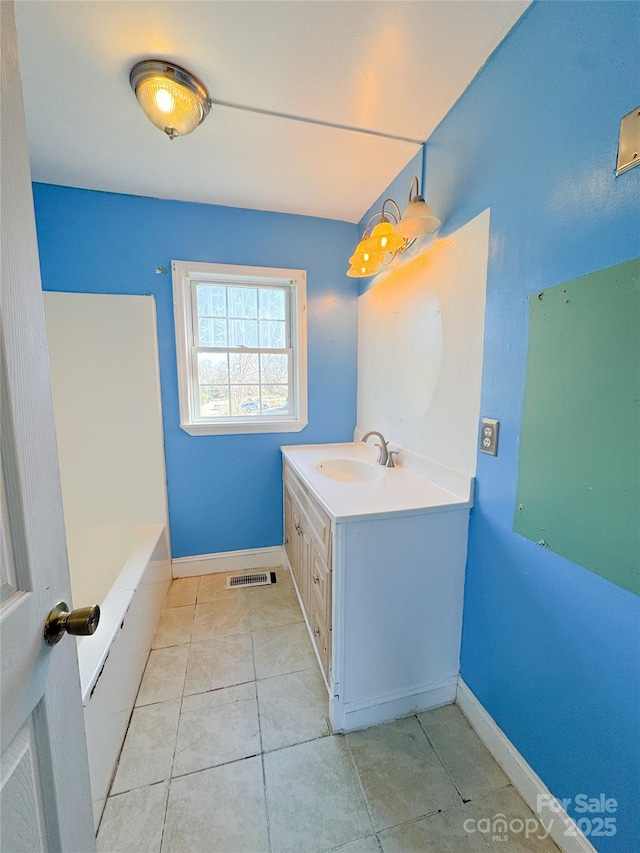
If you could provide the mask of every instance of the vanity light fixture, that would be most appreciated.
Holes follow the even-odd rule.
[[[408,249],[418,237],[434,232],[439,228],[441,223],[419,192],[418,178],[414,177],[410,185],[408,205],[403,215],[394,199],[389,198],[384,200],[381,210],[370,217],[358,246],[349,260],[351,266],[346,274],[351,277],[369,277],[379,272],[380,268]]]
[[[210,110],[211,102],[205,86],[191,73],[172,63],[161,60],[152,59],[142,61],[134,65],[130,73],[130,84],[140,105],[151,122],[171,139],[189,134],[204,121]]]
[[[413,177],[409,192],[409,203],[403,214],[401,219],[396,228],[396,232],[407,239],[416,238],[436,231],[441,225],[440,219],[436,217],[430,207],[419,193],[419,186],[418,177]]]

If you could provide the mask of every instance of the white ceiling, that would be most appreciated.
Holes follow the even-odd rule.
[[[16,0],[16,12],[33,180],[87,188],[357,221],[418,150],[529,4],[530,0],[343,0],[199,0],[125,0]],[[204,124],[188,137],[171,141],[146,120],[128,84],[129,69],[137,60],[156,57],[170,60],[193,71],[205,83],[215,104]]]

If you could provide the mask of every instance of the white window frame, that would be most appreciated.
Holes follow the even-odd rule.
[[[302,270],[243,266],[173,260],[172,265],[173,294],[180,415],[180,427],[191,435],[278,433],[301,431],[308,424],[307,389],[306,271]],[[197,362],[194,356],[197,345],[194,326],[194,285],[203,282],[218,282],[222,284],[284,285],[290,288],[290,346],[292,350],[292,374],[289,385],[293,398],[292,413],[284,415],[262,415],[207,418],[199,418]]]

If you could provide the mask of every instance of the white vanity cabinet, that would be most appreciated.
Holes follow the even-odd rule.
[[[285,462],[283,471],[285,518],[285,549],[307,622],[326,680],[330,679],[332,608],[332,530],[330,518],[311,495],[302,482]]]
[[[364,483],[334,482],[318,473],[317,464],[329,458],[354,458],[370,460],[370,455],[356,444],[283,447],[285,549],[305,617],[329,691],[331,723],[335,731],[349,731],[454,701],[458,672],[470,494],[457,495],[404,469],[387,469],[379,480]]]

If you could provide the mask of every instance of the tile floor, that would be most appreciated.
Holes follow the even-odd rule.
[[[410,853],[558,851],[550,840],[516,834],[500,841],[488,833],[464,831],[465,819],[491,818],[500,812],[510,819],[534,817],[454,705],[344,736],[332,735],[327,719],[327,695],[288,572],[280,568],[276,585],[227,592],[224,574],[173,581],[156,635],[98,835],[98,853],[317,853]]]

